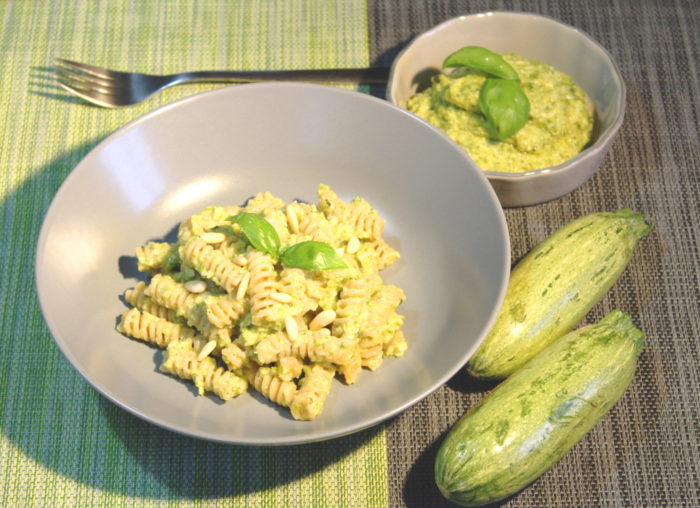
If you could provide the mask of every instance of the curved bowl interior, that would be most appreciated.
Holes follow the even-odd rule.
[[[486,179],[467,157],[447,139],[416,118],[386,102],[354,92],[315,85],[276,83],[229,87],[191,97],[142,117],[102,142],[71,173],[58,192],[48,212],[40,234],[36,263],[37,288],[43,313],[56,342],[69,361],[100,392],[129,411],[163,427],[202,438],[242,444],[287,444],[326,439],[359,430],[396,414],[440,386],[468,360],[491,325],[504,294],[509,270],[509,241],[503,213]],[[126,309],[119,296],[136,282],[134,249],[150,240],[165,238],[185,218],[212,204],[240,204],[259,191],[267,190],[289,202],[296,198],[315,203],[317,183],[328,183],[344,200],[362,195],[387,219],[385,238],[402,252],[402,259],[381,274],[385,281],[404,288],[408,300],[400,307],[410,348],[403,359],[388,360],[375,372],[364,371],[355,386],[345,386],[336,380],[322,415],[314,422],[299,422],[251,392],[226,403],[212,397],[196,397],[191,385],[157,372],[162,352],[115,332],[116,318]]]

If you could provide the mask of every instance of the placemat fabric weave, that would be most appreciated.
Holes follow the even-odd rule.
[[[373,65],[387,65],[412,37],[453,16],[496,10],[526,11],[549,15],[588,33],[609,50],[622,72],[628,91],[626,120],[600,171],[578,190],[560,199],[532,207],[506,210],[514,262],[557,228],[586,213],[630,207],[656,219],[655,230],[641,242],[625,273],[606,297],[587,317],[586,322],[596,321],[615,307],[630,313],[647,337],[635,380],[618,405],[590,434],[541,479],[503,504],[507,506],[629,506],[700,506],[700,246],[700,145],[697,134],[700,115],[699,51],[700,47],[700,3],[691,1],[590,0],[585,2],[537,1],[453,1],[415,2],[396,0],[369,0],[371,50]],[[466,410],[482,398],[493,385],[476,383],[461,372],[440,390],[392,421],[387,429],[391,506],[428,507],[455,506],[442,499],[433,482],[434,457],[445,434]]]
[[[46,2],[14,1],[0,3],[0,114],[3,130],[0,140],[0,220],[3,246],[0,250],[0,338],[0,506],[137,506],[141,505],[230,506],[387,506],[387,471],[385,432],[383,426],[330,442],[301,446],[273,448],[226,446],[180,436],[137,419],[99,396],[59,354],[41,317],[34,288],[33,265],[37,236],[45,211],[63,179],[97,142],[129,121],[158,106],[218,85],[188,85],[170,89],[140,106],[119,110],[98,109],[69,96],[52,83],[53,58],[58,56],[113,68],[156,73],[200,69],[234,69],[360,67],[368,65],[367,8],[362,0],[321,2],[248,0],[241,2],[198,0],[160,2],[71,0]]]
[[[586,213],[630,206],[655,218],[655,231],[643,240],[623,277],[585,321],[595,321],[613,308],[625,309],[648,335],[635,382],[619,404],[575,449],[537,482],[504,504],[510,506],[700,506],[700,345],[700,295],[698,137],[700,86],[698,81],[700,5],[689,0],[592,0],[587,2],[438,0],[415,2],[407,0],[264,1],[171,0],[158,2],[65,0],[46,2],[19,0],[0,3],[0,114],[4,129],[0,141],[0,220],[4,247],[0,250],[0,447],[0,506],[108,506],[119,505],[254,506],[453,506],[439,496],[433,481],[433,460],[446,430],[492,387],[458,374],[445,387],[385,425],[326,443],[283,448],[229,447],[180,436],[141,421],[102,398],[73,370],[54,345],[40,315],[33,286],[33,259],[40,222],[60,183],[85,154],[103,138],[132,119],[163,104],[217,85],[188,85],[167,90],[144,104],[124,110],[95,109],[65,94],[51,83],[52,58],[57,56],[142,72],[170,72],[200,68],[308,68],[387,65],[412,36],[452,16],[490,10],[512,10],[544,13],[588,32],[612,53],[622,71],[628,88],[627,119],[600,172],[575,192],[551,203],[506,211],[515,261],[559,226]],[[373,87],[370,92],[383,97],[384,87]]]

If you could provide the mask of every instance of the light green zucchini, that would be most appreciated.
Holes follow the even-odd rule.
[[[634,375],[637,358],[643,347],[644,335],[622,311],[614,310],[598,323],[571,332],[553,343],[496,388],[464,416],[451,430],[439,449],[435,465],[436,482],[442,494],[453,502],[466,506],[479,506],[508,497],[528,485],[553,465],[592,428],[623,394]]]
[[[468,363],[467,370],[475,377],[487,379],[502,379],[514,372],[549,344],[574,328],[617,280],[630,260],[636,245],[651,229],[644,216],[629,209],[623,209],[616,212],[604,212],[587,215],[571,222],[558,230],[531,251],[512,271],[505,298],[493,327],[478,350]]]

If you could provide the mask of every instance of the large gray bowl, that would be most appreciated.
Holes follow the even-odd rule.
[[[38,293],[45,319],[60,349],[79,372],[106,397],[140,417],[167,428],[198,437],[239,444],[286,444],[325,439],[362,429],[400,412],[443,384],[469,359],[490,327],[504,295],[509,271],[509,242],[503,212],[487,180],[460,149],[422,121],[387,102],[354,92],[316,85],[279,83],[235,86],[201,94],[154,111],[113,134],[91,151],[66,179],[48,211],[39,238],[36,266]],[[410,346],[404,359],[388,360],[375,372],[364,371],[354,387],[335,382],[324,412],[314,422],[299,422],[257,396],[246,394],[225,404],[215,398],[195,396],[190,385],[156,371],[161,352],[115,332],[115,321],[125,308],[118,296],[135,283],[133,249],[149,240],[163,237],[188,216],[211,204],[239,204],[263,189],[289,201],[297,197],[313,203],[318,182],[327,183],[345,199],[363,196],[387,219],[386,238],[403,253],[400,262],[383,272],[386,281],[406,289],[407,301],[399,308],[407,316],[405,331]]]
[[[392,65],[387,92],[388,101],[404,108],[409,98],[430,84],[430,77],[438,72],[446,56],[467,45],[483,46],[500,53],[514,52],[522,56],[551,64],[557,69],[570,75],[587,94],[595,109],[596,117],[593,143],[574,158],[558,166],[521,173],[484,172],[496,191],[503,206],[521,206],[539,203],[557,198],[577,188],[594,174],[602,162],[623,120],[625,104],[625,87],[620,73],[612,58],[604,48],[584,32],[548,17],[534,14],[509,12],[490,12],[453,18],[416,37],[398,56]]]

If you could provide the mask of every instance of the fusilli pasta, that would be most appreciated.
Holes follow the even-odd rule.
[[[181,222],[176,243],[149,242],[137,249],[138,267],[151,276],[150,283],[140,282],[125,292],[124,299],[133,308],[123,313],[117,328],[121,333],[165,349],[160,371],[194,382],[200,394],[213,393],[225,401],[252,388],[271,401],[288,408],[296,420],[312,420],[321,413],[337,374],[346,384],[354,384],[363,369],[376,370],[386,358],[403,356],[408,345],[402,332],[403,318],[396,310],[404,299],[403,290],[383,283],[378,271],[399,259],[399,253],[383,240],[384,220],[363,198],[345,202],[327,186],[318,186],[318,205],[295,202],[288,204],[267,192],[256,195],[243,206],[211,206]],[[322,242],[333,249],[346,267],[324,270],[286,264],[283,250],[290,246],[308,241]],[[259,214],[278,237],[279,252],[257,250],[235,216],[240,213]]]

